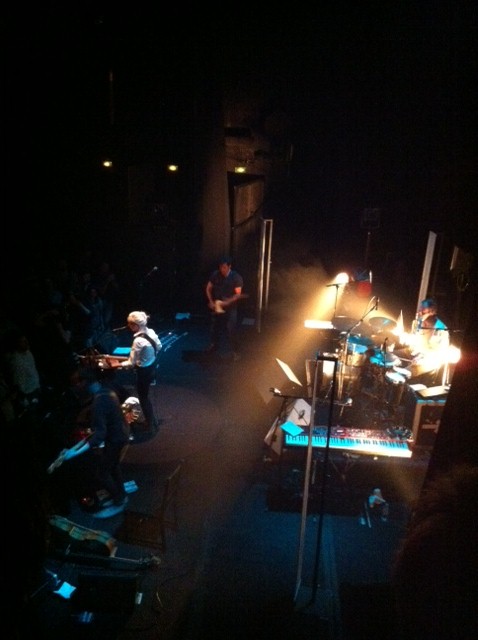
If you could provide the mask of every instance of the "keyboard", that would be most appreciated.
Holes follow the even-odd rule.
[[[330,433],[329,448],[360,454],[405,458],[411,458],[412,452],[407,441],[383,436],[375,431],[332,427]],[[325,448],[327,441],[327,427],[316,427],[313,429],[312,442],[312,448]],[[285,433],[285,447],[308,447],[309,435],[305,433],[295,436]]]

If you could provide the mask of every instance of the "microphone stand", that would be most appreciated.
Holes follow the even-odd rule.
[[[309,428],[306,466],[303,490],[300,537],[299,541],[298,562],[294,598],[294,602],[299,605],[299,599],[302,582],[303,559],[310,483],[313,443],[313,434],[315,422],[315,411],[318,381],[318,361],[334,361],[334,367],[331,397],[329,407],[326,444],[324,450],[323,469],[316,546],[316,553],[311,597],[307,604],[312,604],[315,600],[317,593],[321,542],[323,526],[328,459],[330,447],[330,438],[333,415],[334,400],[336,383],[336,375],[338,362],[337,358],[317,354],[312,399],[311,414]]]
[[[336,316],[338,297],[338,290],[340,286],[344,286],[344,283],[331,283],[333,284],[326,285],[326,287],[330,287],[334,286],[335,288],[334,310],[333,318],[334,317]]]

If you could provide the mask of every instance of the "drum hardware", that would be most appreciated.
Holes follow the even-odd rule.
[[[412,431],[407,428],[403,426],[396,426],[394,427],[390,427],[386,429],[386,431],[390,437],[394,438],[398,438],[402,440],[408,440],[412,438]]]
[[[343,345],[340,355],[338,377],[338,386],[337,399],[343,402],[344,394],[344,382],[346,367],[353,367],[355,371],[352,377],[355,378],[355,384],[348,384],[347,392],[352,393],[356,390],[358,374],[359,370],[367,360],[367,351],[374,345],[373,340],[357,332],[353,334],[359,325],[365,326],[363,322],[367,316],[377,309],[378,298],[372,298],[375,304],[369,307],[361,318],[358,320],[345,316],[334,316],[332,323],[335,328],[342,331],[344,335]]]
[[[396,366],[394,362],[402,362],[391,353],[385,354],[381,352],[382,360],[386,355],[388,361],[385,366],[375,357],[370,357],[361,371],[358,402],[362,411],[376,417],[378,424],[389,423],[397,420],[399,409],[406,386],[406,381],[411,375],[409,371]]]
[[[395,408],[400,404],[402,398],[403,392],[405,388],[406,378],[396,371],[390,371],[385,374],[385,381],[389,386],[389,391],[387,401],[388,405]]]

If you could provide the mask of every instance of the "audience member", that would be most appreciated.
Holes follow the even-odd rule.
[[[8,427],[13,425],[16,415],[15,406],[16,400],[15,393],[10,384],[8,382],[3,367],[0,367],[0,425],[3,427]]]
[[[71,376],[78,366],[77,357],[71,345],[71,333],[68,316],[63,308],[50,307],[45,310],[37,312],[33,320],[29,336],[32,352],[34,353],[38,369],[44,385],[49,387],[55,395],[60,396],[69,385]]]
[[[70,322],[72,329],[72,349],[77,352],[82,352],[86,349],[92,349],[98,346],[105,331],[104,304],[102,299],[99,294],[98,289],[93,283],[88,283],[82,296],[71,293],[69,298],[70,304]]]
[[[395,560],[392,584],[397,607],[397,619],[400,631],[400,640],[471,640],[478,637],[478,618],[476,614],[476,596],[478,592],[478,557],[475,546],[478,517],[478,466],[466,464],[457,464],[448,471],[435,476],[423,490],[412,515],[406,535]]]
[[[103,302],[103,312],[105,329],[108,330],[112,328],[112,323],[114,318],[114,314],[118,311],[117,307],[120,290],[120,286],[116,276],[107,260],[101,261],[97,270],[93,275],[93,278],[99,294]]]
[[[17,415],[21,415],[25,410],[38,410],[42,399],[42,386],[39,372],[37,367],[35,358],[30,348],[30,344],[26,335],[20,332],[13,336],[11,348],[5,356],[6,364],[7,381],[10,383],[15,401],[14,406]]]

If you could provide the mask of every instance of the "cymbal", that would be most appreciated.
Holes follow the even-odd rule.
[[[368,320],[368,322],[374,331],[376,333],[384,331],[384,330],[391,331],[397,327],[397,322],[391,319],[383,317],[373,317]]]
[[[358,323],[359,321],[350,317],[344,316],[337,316],[331,319],[332,324],[335,329],[341,331],[347,331],[351,329],[354,325]]]

